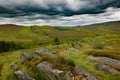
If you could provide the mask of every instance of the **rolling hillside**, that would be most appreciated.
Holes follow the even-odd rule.
[[[92,80],[120,80],[120,63],[119,65],[120,57],[120,22],[110,22],[108,23],[97,24],[80,27],[63,27],[39,26],[24,26],[9,24],[4,25],[0,25],[0,52],[1,50],[0,57],[0,80],[20,80],[17,78],[22,78],[20,77],[16,78],[17,74],[16,73],[23,71],[28,75],[23,77],[26,77],[34,80],[48,80],[48,77],[52,79],[56,78],[55,74],[51,74],[57,70],[62,72],[66,72],[67,76],[68,74],[69,79],[73,80],[69,75],[70,72],[73,78],[74,76],[74,80],[91,79]],[[42,66],[42,65],[47,67],[42,67],[43,71],[42,73],[40,66]],[[59,74],[57,78],[62,78]],[[48,72],[43,72],[47,69]],[[47,65],[52,65],[52,69],[50,66]],[[48,67],[53,70],[48,70],[49,68]],[[63,75],[65,79],[64,80],[67,78]],[[53,76],[48,76],[48,75],[52,75]]]
[[[111,34],[115,34],[113,33],[118,34],[120,33],[120,21],[115,21],[113,22],[109,22],[96,24],[89,25],[82,27],[82,28],[94,31],[100,33],[102,33],[107,34],[105,33]]]

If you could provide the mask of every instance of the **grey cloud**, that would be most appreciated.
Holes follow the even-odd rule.
[[[25,25],[85,25],[87,24],[96,23],[110,21],[120,20],[118,13],[119,15],[120,13],[120,1],[118,0],[0,0],[0,24],[5,23],[9,23],[9,24],[13,23]]]
[[[53,8],[57,10],[61,10],[68,9],[75,11],[78,11],[82,9],[92,8],[97,6],[104,5],[110,3],[111,5],[111,2],[115,2],[115,1],[119,2],[119,0],[0,0],[0,6],[8,9],[14,9],[12,10],[19,9],[23,9],[23,10],[27,8],[27,9],[33,7],[31,8],[35,8],[42,9],[40,8],[44,9],[48,9]]]
[[[87,4],[85,3],[89,1],[86,0],[0,0],[0,6],[10,9],[12,9],[16,8],[20,6],[28,6],[41,8],[48,9],[52,6],[52,7],[56,7],[57,8],[61,6],[61,5],[65,5],[64,6],[73,10],[75,10],[79,9],[83,6]]]
[[[52,16],[40,14],[34,14],[31,16],[22,16],[11,18],[0,17],[0,24],[1,24],[5,23],[4,24],[8,23],[24,25],[46,25],[57,26],[61,25],[65,26],[69,26],[82,25],[86,25],[95,23],[99,23],[111,21],[116,21],[120,20],[120,14],[119,16],[120,12],[120,8],[116,9],[116,8],[109,7],[111,8],[106,9],[106,12],[105,13],[95,14],[86,14],[78,15],[68,16],[70,17],[66,16],[62,16],[56,15],[58,16]]]

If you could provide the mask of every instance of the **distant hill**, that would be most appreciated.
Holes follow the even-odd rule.
[[[99,23],[88,25],[84,26],[86,27],[95,26],[106,25],[119,24],[120,24],[120,21],[113,21],[109,22]]]
[[[103,35],[111,34],[115,34],[119,35],[120,33],[120,21],[113,21],[115,22],[111,22],[95,24],[85,26],[71,27],[73,28],[69,27],[65,27],[61,26],[57,27],[45,26],[27,26],[29,27],[19,25],[9,24],[0,25],[0,40],[18,41],[27,42],[31,42],[31,41],[35,42],[35,40],[39,40],[41,42],[49,42],[54,38],[58,37],[63,40],[74,39],[79,39],[87,37],[95,37],[96,34]]]
[[[5,28],[3,29],[7,28],[5,29],[10,28],[22,28],[24,26],[12,24],[2,24],[1,26],[0,24],[0,28]]]
[[[78,26],[75,28],[81,28],[92,31],[99,33],[105,33],[103,34],[110,33],[112,34],[115,33],[119,34],[120,32],[120,21],[111,21],[113,22],[108,22],[102,23],[94,24],[83,26]]]

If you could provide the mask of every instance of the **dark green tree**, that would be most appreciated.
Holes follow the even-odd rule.
[[[60,43],[59,38],[57,37],[54,39],[54,43],[57,45],[61,44]]]
[[[73,43],[71,43],[72,47],[75,48],[75,44]]]

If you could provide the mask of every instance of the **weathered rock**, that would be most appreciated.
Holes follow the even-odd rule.
[[[15,77],[19,80],[35,80],[35,79],[31,77],[23,71],[19,70],[21,71],[18,71],[14,72]]]
[[[38,50],[37,51],[36,49],[35,54],[42,55],[40,54],[45,54],[49,56],[54,57],[54,53],[53,55],[52,53],[47,51],[48,50],[40,49]]]
[[[91,61],[92,60],[97,61],[101,63],[112,67],[113,68],[118,68],[116,69],[120,70],[120,61],[115,59],[113,59],[106,57],[95,57],[91,55],[88,57]]]
[[[53,69],[52,64],[48,62],[44,61],[44,62],[38,64],[37,67],[42,76],[47,80],[74,80],[73,74],[69,71],[64,71],[56,69]]]
[[[33,56],[31,57],[35,58],[39,58],[41,57],[37,54],[35,53],[31,55]]]
[[[84,79],[82,80],[98,80],[97,76],[92,73],[91,73],[79,66],[76,66],[75,68],[75,72],[78,74],[80,74],[84,76],[87,76],[82,78]]]
[[[14,63],[10,65],[11,70],[12,69],[16,69],[18,66],[18,64],[16,63]]]
[[[105,65],[101,63],[97,63],[96,66],[96,70],[105,71],[103,72],[108,73],[119,74],[120,72],[119,71],[114,69],[115,68],[111,68],[110,66]]]
[[[21,59],[22,63],[25,63],[31,60],[32,60],[33,56],[31,54],[27,54],[23,53],[25,54],[21,54]]]

